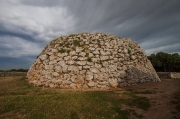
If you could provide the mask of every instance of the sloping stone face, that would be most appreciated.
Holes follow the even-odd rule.
[[[156,82],[160,80],[150,62],[147,58],[144,52],[137,43],[125,38],[120,38],[110,35],[99,33],[92,33],[94,34],[86,33],[80,34],[75,34],[67,36],[63,36],[55,39],[45,48],[30,68],[27,74],[27,79],[29,83],[35,86],[41,86],[63,88],[85,88],[100,88],[119,87],[135,85],[142,83],[149,82]]]

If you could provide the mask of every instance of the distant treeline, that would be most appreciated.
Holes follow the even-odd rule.
[[[178,53],[170,54],[162,52],[158,52],[157,54],[152,54],[149,56],[148,57],[148,58],[151,62],[153,66],[157,72],[180,72],[180,55]]]
[[[4,70],[0,70],[0,72],[27,72],[28,70],[29,69],[25,69],[19,68],[21,69],[16,69]]]

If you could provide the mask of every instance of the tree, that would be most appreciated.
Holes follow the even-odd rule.
[[[151,62],[156,71],[167,72],[179,72],[180,70],[180,55],[178,53],[170,54],[162,52],[158,52],[157,54],[152,54],[149,56],[148,57],[148,58]]]

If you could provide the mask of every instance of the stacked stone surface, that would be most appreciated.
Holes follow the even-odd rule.
[[[67,36],[62,36],[51,41],[45,48],[30,68],[27,74],[27,79],[29,83],[35,86],[44,86],[46,87],[82,89],[91,88],[104,88],[129,86],[147,82],[156,82],[160,80],[150,62],[147,58],[144,52],[137,43],[125,38],[119,38],[114,36],[101,33],[84,33],[80,34],[74,34]]]

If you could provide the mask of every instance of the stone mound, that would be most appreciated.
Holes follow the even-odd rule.
[[[99,33],[83,33],[81,34],[74,34],[67,36],[62,36],[51,41],[45,48],[30,68],[27,74],[27,81],[31,84],[35,86],[55,87],[60,88],[78,88],[82,89],[89,88],[104,88],[129,86],[147,82],[156,82],[160,80],[149,60],[147,58],[144,52],[137,43],[125,38],[120,38],[110,35]]]

